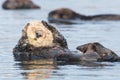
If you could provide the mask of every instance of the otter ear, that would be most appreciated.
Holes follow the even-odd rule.
[[[27,37],[27,29],[30,24],[29,22],[27,25],[25,25],[24,29],[22,31],[22,35],[23,37]]]

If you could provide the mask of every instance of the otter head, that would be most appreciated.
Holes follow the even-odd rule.
[[[49,13],[48,18],[49,22],[65,22],[67,20],[72,20],[78,18],[78,16],[77,18],[78,14],[72,10],[67,8],[62,8],[54,10]]]
[[[23,36],[21,37],[24,37],[27,43],[35,47],[55,47],[53,46],[67,47],[67,43],[63,36],[56,30],[57,29],[52,26],[48,24],[44,21],[40,22],[41,21],[33,21],[29,23],[28,23],[23,30]]]

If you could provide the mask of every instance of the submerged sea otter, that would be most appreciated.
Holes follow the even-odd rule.
[[[83,51],[83,55],[82,60],[91,60],[91,59],[95,61],[112,61],[110,62],[114,61],[112,62],[116,61],[120,61],[120,57],[114,52],[111,50],[104,47],[104,46],[97,42],[93,42],[95,43],[88,43],[77,47],[77,49],[81,51],[82,53]]]
[[[72,54],[70,50],[68,48],[66,40],[63,36],[63,35],[60,34],[57,29],[47,23],[43,21],[41,22],[37,21],[33,21],[29,23],[28,23],[23,30],[22,35],[22,36],[19,41],[17,45],[15,47],[13,51],[14,55],[16,60],[27,60],[44,59],[55,59],[59,60],[74,61],[74,60],[76,61],[80,60],[80,55]]]
[[[120,20],[120,15],[108,14],[95,15],[91,16],[84,15],[77,13],[70,9],[66,8],[59,8],[61,9],[57,9],[52,11],[48,14],[48,21],[52,23],[66,23],[71,24],[76,22],[73,20],[79,20],[88,21],[92,21],[92,20],[96,21],[107,20],[105,21],[116,20]]]
[[[7,0],[3,3],[2,7],[5,9],[34,9],[41,8],[39,6],[35,4],[30,0]]]

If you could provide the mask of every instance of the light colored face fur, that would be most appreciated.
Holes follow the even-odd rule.
[[[36,47],[50,47],[54,46],[53,41],[53,35],[51,31],[44,26],[41,22],[37,21],[34,21],[30,22],[26,29],[27,30],[23,30],[25,31],[27,35],[27,39],[28,43]]]

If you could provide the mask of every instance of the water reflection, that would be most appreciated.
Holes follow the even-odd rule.
[[[25,71],[20,74],[23,75],[25,80],[45,80],[45,79],[50,77],[53,71],[53,69],[57,68],[53,61],[54,60],[36,60],[32,61],[24,61],[17,64],[15,64],[20,66],[20,70],[21,69]]]
[[[85,62],[83,61],[75,63],[67,64],[68,65],[64,64],[59,64],[55,62],[54,61],[49,59],[50,60],[39,60],[27,61],[23,61],[16,63],[16,66],[19,66],[20,69],[24,71],[21,72],[21,74],[24,78],[24,80],[41,80],[52,79],[58,77],[63,77],[68,74],[68,73],[65,72],[66,69],[69,73],[69,69],[73,71],[73,70],[77,70],[77,72],[80,76],[81,74],[82,73],[78,71],[81,70],[82,66],[88,67],[88,70],[92,68],[102,68],[106,66],[112,66],[110,65],[105,64],[98,62],[99,63],[94,62],[96,63],[90,62]],[[72,76],[75,76],[73,73]],[[62,73],[62,74],[59,73],[63,72]],[[77,66],[76,68],[74,67]]]
[[[85,61],[81,61],[80,64],[82,66],[90,67],[93,68],[97,68],[95,67],[99,68],[99,67],[103,68],[107,66],[114,66],[112,64],[108,63],[96,62]]]

